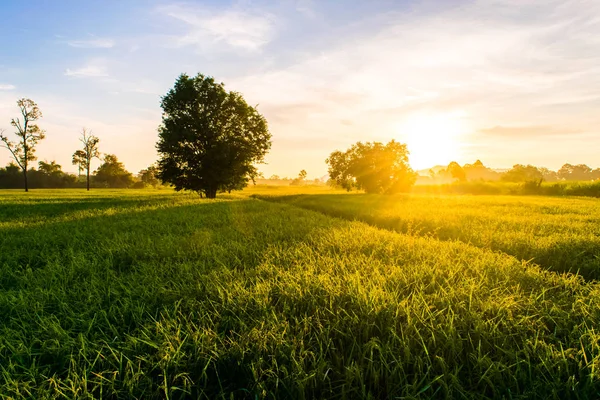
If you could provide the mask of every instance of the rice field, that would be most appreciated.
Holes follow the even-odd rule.
[[[542,254],[540,241],[547,235],[568,245],[570,236],[591,246],[597,207],[592,200],[519,199],[412,196],[388,198],[327,193],[324,188],[258,188],[212,200],[166,190],[74,191],[0,192],[0,398],[136,398],[143,399],[222,398],[340,398],[587,399],[600,397],[600,286],[588,276],[553,272],[570,266],[556,267],[495,247],[491,228],[477,235],[490,241],[440,234],[489,228],[487,221],[499,220],[494,229],[517,239],[519,219],[525,232],[540,232],[536,240],[529,240],[531,254]],[[428,219],[418,209],[429,209],[435,216]]]

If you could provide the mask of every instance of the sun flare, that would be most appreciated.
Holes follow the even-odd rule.
[[[432,167],[436,165],[445,165],[452,161],[459,159],[461,154],[461,139],[467,128],[463,118],[465,113],[451,113],[447,114],[421,114],[409,117],[398,125],[399,140],[407,144],[410,155],[410,164],[413,169],[423,169]]]

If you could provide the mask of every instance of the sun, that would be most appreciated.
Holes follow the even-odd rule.
[[[397,131],[399,135],[399,140],[406,143],[410,153],[409,160],[411,167],[416,170],[430,168],[436,165],[445,165],[460,158],[462,139],[466,131],[466,125],[464,121],[464,113],[449,113],[447,114],[420,114],[411,116],[397,125]]]

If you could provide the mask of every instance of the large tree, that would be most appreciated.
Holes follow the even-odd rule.
[[[42,114],[37,104],[33,100],[23,98],[16,101],[22,116],[22,118],[11,119],[11,124],[16,130],[17,141],[11,141],[4,135],[4,131],[0,131],[0,137],[1,147],[8,149],[23,173],[24,185],[25,190],[27,193],[29,189],[28,180],[28,169],[29,163],[36,160],[35,153],[36,146],[40,140],[44,139],[45,133],[35,122],[41,118]]]
[[[219,191],[243,188],[257,173],[254,164],[262,162],[271,145],[271,138],[265,118],[253,107],[249,106],[239,93],[225,90],[224,84],[215,82],[214,78],[199,74],[193,78],[183,74],[177,80],[174,86],[162,99],[163,118],[159,131],[159,140],[157,144],[159,155],[159,176],[163,182],[172,184],[178,191],[183,189],[195,191],[214,199]]]
[[[94,158],[99,158],[100,154],[98,148],[99,138],[93,135],[91,130],[89,131],[84,127],[82,131],[80,140],[83,146],[82,149],[75,151],[72,158],[73,165],[78,165],[79,170],[86,170],[86,185],[88,192],[90,189],[90,175],[91,163]]]
[[[380,193],[391,194],[409,190],[415,182],[417,176],[408,164],[408,151],[406,145],[393,140],[385,145],[379,142],[367,143],[358,142],[345,152],[334,151],[326,161],[329,166],[329,176],[337,185],[349,190],[355,188],[364,190],[368,193]]]

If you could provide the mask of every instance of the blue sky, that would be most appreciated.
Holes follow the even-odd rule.
[[[274,140],[272,150],[261,170],[267,175],[294,176],[303,168],[314,178],[326,174],[325,158],[332,150],[345,148],[357,141],[396,139],[408,143],[414,168],[423,168],[455,160],[464,163],[480,159],[489,166],[505,167],[524,162],[558,169],[565,161],[600,166],[596,149],[600,148],[600,2],[593,0],[312,1],[308,0],[178,2],[143,0],[30,1],[2,0],[0,6],[0,127],[10,131],[9,119],[17,115],[16,100],[25,96],[37,101],[45,116],[39,123],[48,136],[38,149],[39,160],[56,160],[71,172],[70,156],[78,146],[78,133],[84,125],[101,138],[101,152],[116,154],[134,173],[156,160],[154,147],[160,116],[159,100],[181,72],[211,74],[232,90],[239,91],[267,117]],[[0,152],[0,166],[10,161],[7,153]]]

